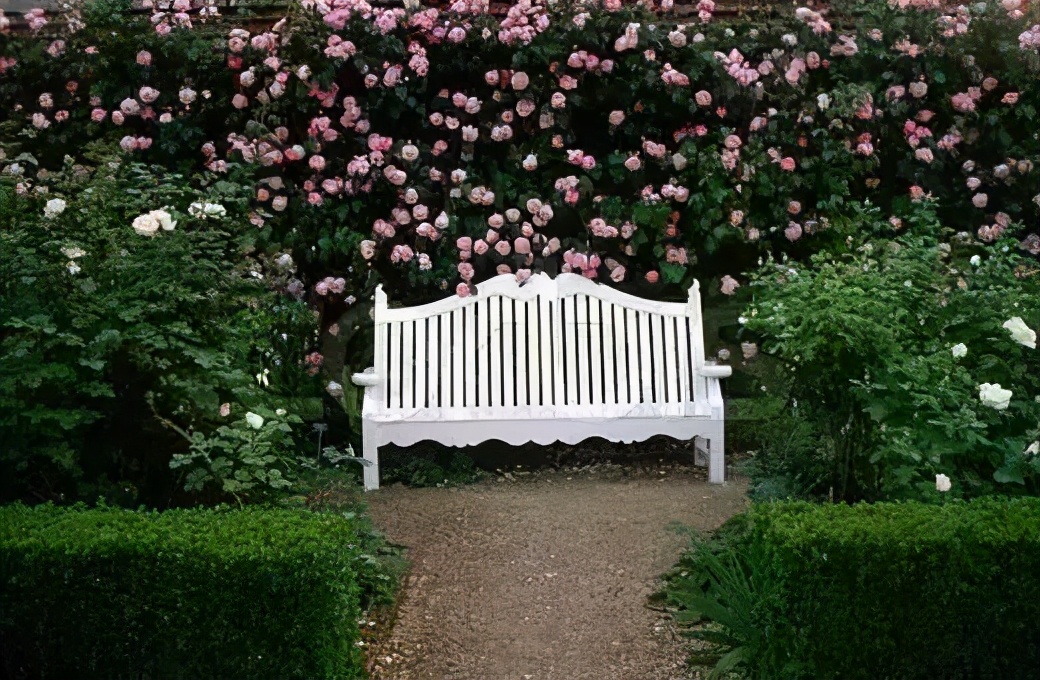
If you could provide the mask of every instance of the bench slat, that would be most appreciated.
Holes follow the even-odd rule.
[[[604,404],[603,383],[604,368],[603,347],[601,298],[586,298],[589,306],[588,312],[589,320],[589,326],[587,336],[589,345],[590,371],[590,404]]]
[[[465,341],[463,329],[464,310],[454,310],[449,313],[451,333],[451,341],[446,354],[446,360],[450,367],[451,376],[450,387],[450,404],[452,408],[463,408],[465,400],[465,385],[463,373],[464,362],[461,357],[465,355]]]
[[[674,323],[675,318],[661,317],[662,334],[664,341],[664,356],[666,360],[664,366],[665,401],[672,403],[678,403],[682,401],[682,397],[679,385],[679,373],[676,336]]]
[[[640,403],[651,403],[655,402],[653,367],[653,348],[651,342],[650,315],[644,312],[636,312],[637,318],[639,361],[638,371],[640,376]]]
[[[476,406],[488,407],[490,389],[492,378],[488,361],[490,349],[490,335],[491,331],[489,298],[481,298],[472,306],[476,313],[475,335],[476,361],[478,373],[476,383]]]
[[[542,406],[553,405],[555,401],[555,377],[554,364],[557,360],[557,353],[554,352],[551,334],[555,317],[555,302],[540,296],[536,301],[537,306],[535,311],[538,316],[537,332],[539,337],[537,358],[538,368],[537,375],[539,379],[537,403]]]
[[[516,315],[514,314],[515,300],[511,298],[500,298],[502,305],[502,322],[503,334],[502,350],[503,364],[502,368],[503,400],[504,405],[518,406],[516,390],[517,364],[522,361],[522,357],[517,357],[516,339],[518,331]]]
[[[531,332],[530,301],[525,300],[516,302],[516,319],[517,323],[516,340],[518,347],[516,365],[516,384],[517,404],[530,405],[536,402],[532,400],[531,377],[534,371],[529,368],[533,348],[536,347],[537,337]]]
[[[427,377],[430,361],[430,348],[429,343],[431,339],[428,333],[428,325],[431,317],[415,321],[415,363],[414,384],[415,406],[424,408],[428,407],[428,398]]]

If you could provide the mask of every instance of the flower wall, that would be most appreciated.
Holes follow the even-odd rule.
[[[20,191],[45,191],[45,183],[14,157],[28,152],[46,169],[98,142],[119,146],[127,156],[196,173],[251,182],[255,197],[250,215],[258,250],[290,252],[301,264],[301,283],[337,311],[382,280],[400,301],[470,293],[474,283],[497,272],[568,271],[635,287],[645,296],[677,296],[693,277],[716,278],[730,294],[762,250],[812,252],[832,219],[863,201],[882,207],[897,232],[910,201],[934,196],[949,227],[992,243],[1014,222],[1035,224],[1040,206],[1040,144],[1036,136],[1040,35],[1035,8],[1020,0],[944,9],[932,1],[836,4],[834,19],[806,8],[723,25],[712,20],[713,2],[702,0],[694,18],[673,18],[670,3],[519,2],[499,19],[479,0],[459,0],[443,11],[408,2],[404,8],[375,8],[363,0],[300,1],[267,30],[251,32],[219,20],[212,4],[196,0],[155,0],[149,16],[127,18],[125,1],[100,0],[58,18],[31,13],[29,34],[7,35],[0,44],[0,102],[11,114],[4,128],[7,174],[18,177]],[[1036,234],[1021,237],[1021,248],[1040,253]]]

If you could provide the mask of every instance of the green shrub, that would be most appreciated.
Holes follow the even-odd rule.
[[[693,633],[715,651],[716,677],[738,668],[743,677],[823,680],[828,678],[955,679],[1035,678],[1040,667],[1040,499],[986,499],[935,506],[914,503],[817,506],[800,502],[757,505],[719,541],[695,544],[669,579],[666,596],[686,620],[713,622]]]
[[[1029,453],[1040,418],[1040,356],[1029,336],[1040,324],[1040,280],[1034,263],[1013,250],[1014,239],[1001,240],[1001,250],[984,250],[968,238],[951,234],[936,215],[934,202],[921,201],[906,220],[906,232],[896,232],[884,215],[869,207],[834,231],[849,233],[848,240],[812,257],[809,263],[769,260],[753,281],[754,297],[745,315],[745,328],[762,340],[763,352],[782,364],[786,377],[775,392],[789,401],[776,430],[794,433],[803,425],[811,426],[822,457],[766,441],[767,469],[814,484],[816,493],[846,500],[898,500],[934,498],[935,474],[946,474],[953,482],[953,495],[971,497],[994,493],[1040,495],[1040,457]],[[1010,401],[1000,405],[984,397],[983,389],[990,386],[1010,391]],[[1012,332],[1008,326],[1025,326],[1027,331]]]
[[[364,677],[359,646],[358,570],[365,568],[353,521],[328,513],[266,509],[169,511],[146,513],[108,509],[9,506],[0,510],[0,564],[3,576],[0,613],[4,665],[15,677],[120,678],[351,678]]]

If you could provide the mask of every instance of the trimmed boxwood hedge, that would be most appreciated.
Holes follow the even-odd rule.
[[[356,570],[360,567],[356,533],[350,521],[340,516],[279,509],[207,509],[142,512],[112,509],[61,508],[47,505],[34,508],[11,506],[0,508],[0,631],[5,674],[11,677],[52,678],[352,678],[365,677],[358,645],[359,593]]]
[[[900,504],[817,505],[791,502],[758,505],[729,525],[717,541],[702,543],[684,556],[668,587],[671,601],[715,621],[699,638],[726,642],[718,652],[733,651],[722,665],[740,669],[747,677],[795,679],[920,679],[1011,680],[1040,678],[1040,498],[990,498],[942,505]]]

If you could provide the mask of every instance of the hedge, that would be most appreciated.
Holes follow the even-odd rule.
[[[15,678],[356,678],[365,676],[359,646],[358,551],[353,523],[336,515],[269,509],[181,510],[149,513],[110,509],[8,506],[0,509],[0,564],[4,589],[0,595],[0,636],[6,675]]]
[[[701,638],[727,641],[730,654],[724,665],[739,668],[749,677],[796,679],[1011,679],[1040,677],[1040,499],[988,499],[942,505],[902,504],[817,505],[789,502],[755,506],[727,529],[721,540],[685,555],[668,592],[673,602],[695,606],[716,621]]]

